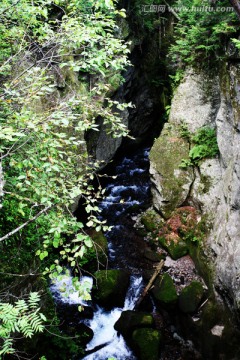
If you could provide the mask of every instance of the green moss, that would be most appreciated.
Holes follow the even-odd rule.
[[[148,209],[145,213],[144,212],[141,218],[141,221],[147,231],[152,232],[156,230],[163,224],[163,220],[161,216],[158,214],[152,209]]]
[[[160,137],[155,142],[150,153],[150,160],[153,166],[153,168],[161,177],[161,195],[164,200],[164,203],[162,209],[164,216],[169,217],[174,209],[182,204],[186,198],[188,192],[185,185],[192,181],[193,177],[192,168],[184,171],[179,168],[179,167],[183,158],[188,157],[189,149],[189,145],[187,141],[181,137],[180,132],[181,130],[179,126],[172,126],[170,127],[165,125]]]
[[[180,294],[179,299],[179,307],[182,312],[187,313],[194,313],[197,309],[200,303],[204,293],[204,291],[203,287],[201,283],[197,281],[192,281],[192,283],[184,288]]]
[[[129,338],[132,334],[135,329],[143,327],[145,328],[148,327],[153,327],[154,323],[153,317],[151,314],[144,312],[139,312],[128,310],[127,311],[123,311],[118,321],[115,323],[114,328],[121,333],[124,337],[124,338],[129,340]]]
[[[146,328],[141,328],[143,329],[138,329],[134,331],[132,338],[133,339],[134,349],[136,352],[138,356],[139,360],[158,360],[159,358],[159,352],[161,340],[161,335],[160,331]]]
[[[188,246],[185,241],[181,240],[181,239],[178,241],[168,240],[168,241],[164,238],[166,237],[159,237],[159,242],[162,247],[168,252],[172,259],[176,260],[186,255],[189,251]]]
[[[155,281],[154,286],[152,290],[152,293],[155,299],[163,305],[167,306],[176,304],[178,298],[175,286],[171,277],[168,273],[165,273],[159,280],[159,278]]]
[[[108,309],[115,307],[123,307],[126,293],[129,285],[129,275],[125,271],[121,270],[117,270],[100,270],[95,273],[96,285],[93,290],[93,298],[101,305]]]

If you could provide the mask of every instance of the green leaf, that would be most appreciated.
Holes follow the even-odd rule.
[[[39,258],[40,256],[40,260],[42,260],[48,256],[48,251],[44,250],[46,251],[40,253]]]

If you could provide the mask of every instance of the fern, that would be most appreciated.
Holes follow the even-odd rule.
[[[191,136],[185,126],[184,131],[181,137],[186,137],[185,135],[187,132],[187,138],[193,145],[189,153],[189,159],[182,159],[180,166],[180,168],[186,168],[190,166],[198,165],[200,161],[205,158],[212,158],[216,156],[219,152],[216,135],[215,129],[207,127],[203,127],[198,130],[195,134]]]
[[[0,349],[0,358],[1,360],[1,355],[8,354],[16,352],[13,347],[14,335],[20,334],[27,338],[31,338],[34,334],[39,332],[43,332],[44,328],[44,322],[46,322],[46,318],[40,311],[39,303],[41,298],[37,292],[33,292],[29,294],[28,302],[22,299],[17,301],[14,305],[7,303],[0,303],[0,338],[2,339],[3,343]]]

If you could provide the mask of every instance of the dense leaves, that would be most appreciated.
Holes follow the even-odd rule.
[[[16,1],[4,0],[1,7],[0,44],[0,102],[1,106],[0,115],[0,195],[1,211],[0,242],[1,250],[4,251],[4,244],[23,246],[29,243],[43,263],[50,253],[54,254],[55,261],[44,270],[53,277],[61,274],[64,270],[61,261],[80,271],[82,258],[93,245],[85,228],[94,227],[98,230],[106,229],[105,221],[97,220],[98,202],[102,195],[101,187],[96,193],[90,183],[99,165],[96,161],[88,157],[84,137],[85,132],[91,129],[99,132],[97,120],[100,116],[108,133],[115,137],[126,136],[128,132],[121,119],[121,113],[128,105],[111,100],[108,93],[111,86],[111,77],[120,73],[128,64],[128,47],[119,37],[119,31],[115,20],[115,16],[125,16],[124,11],[116,11],[112,0],[90,1],[73,0],[69,2],[58,0]],[[79,223],[72,214],[73,207],[79,197],[83,197],[88,218],[87,224]],[[25,336],[30,336],[35,331],[39,331],[38,321],[20,329]],[[81,291],[76,277],[73,284],[89,300],[89,291]],[[12,352],[10,341],[8,348]],[[15,329],[10,327],[9,333]]]
[[[199,67],[206,67],[216,66],[216,62],[224,58],[228,40],[239,30],[239,22],[236,14],[228,1],[219,1],[209,4],[209,2],[204,0],[196,0],[193,2],[189,0],[180,0],[174,3],[179,10],[178,15],[180,20],[178,22],[175,29],[175,41],[170,50],[170,54],[171,58],[181,64],[181,66],[191,65]]]

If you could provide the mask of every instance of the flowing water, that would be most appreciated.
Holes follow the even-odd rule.
[[[115,358],[118,360],[136,360],[136,358],[125,342],[122,336],[115,331],[114,325],[119,318],[123,310],[132,310],[143,288],[143,282],[141,274],[141,269],[142,265],[139,259],[139,251],[143,245],[143,239],[139,239],[134,230],[134,219],[135,215],[142,208],[146,207],[150,200],[150,182],[148,172],[149,163],[148,159],[149,149],[138,150],[132,157],[125,157],[110,169],[111,176],[107,180],[105,197],[100,205],[101,213],[101,218],[108,220],[108,224],[112,226],[111,230],[106,234],[109,246],[109,267],[114,268],[121,268],[128,269],[132,275],[129,289],[126,296],[125,303],[123,308],[115,308],[111,311],[106,311],[102,308],[97,306],[95,308],[93,319],[82,321],[94,331],[94,337],[87,345],[86,350],[89,355],[85,356],[83,360],[105,360],[109,358]],[[71,278],[65,277],[62,281],[52,285],[51,290],[57,302],[62,302],[72,304],[83,304],[82,300],[71,290]],[[69,291],[67,296],[61,293],[62,283],[66,284]],[[81,281],[88,281],[92,286],[92,278],[84,277]]]
[[[87,345],[86,350],[88,351],[97,348],[99,345],[106,344],[102,349],[88,356],[84,357],[84,360],[105,360],[111,357],[114,357],[118,360],[135,360],[135,357],[127,346],[122,336],[117,334],[116,330],[114,329],[114,325],[119,318],[122,311],[127,310],[132,310],[139,295],[142,289],[142,277],[136,276],[132,276],[130,285],[126,296],[125,303],[123,309],[119,308],[116,308],[111,311],[107,312],[100,307],[97,307],[97,310],[94,315],[94,318],[86,323],[94,332],[94,336],[91,342]]]

